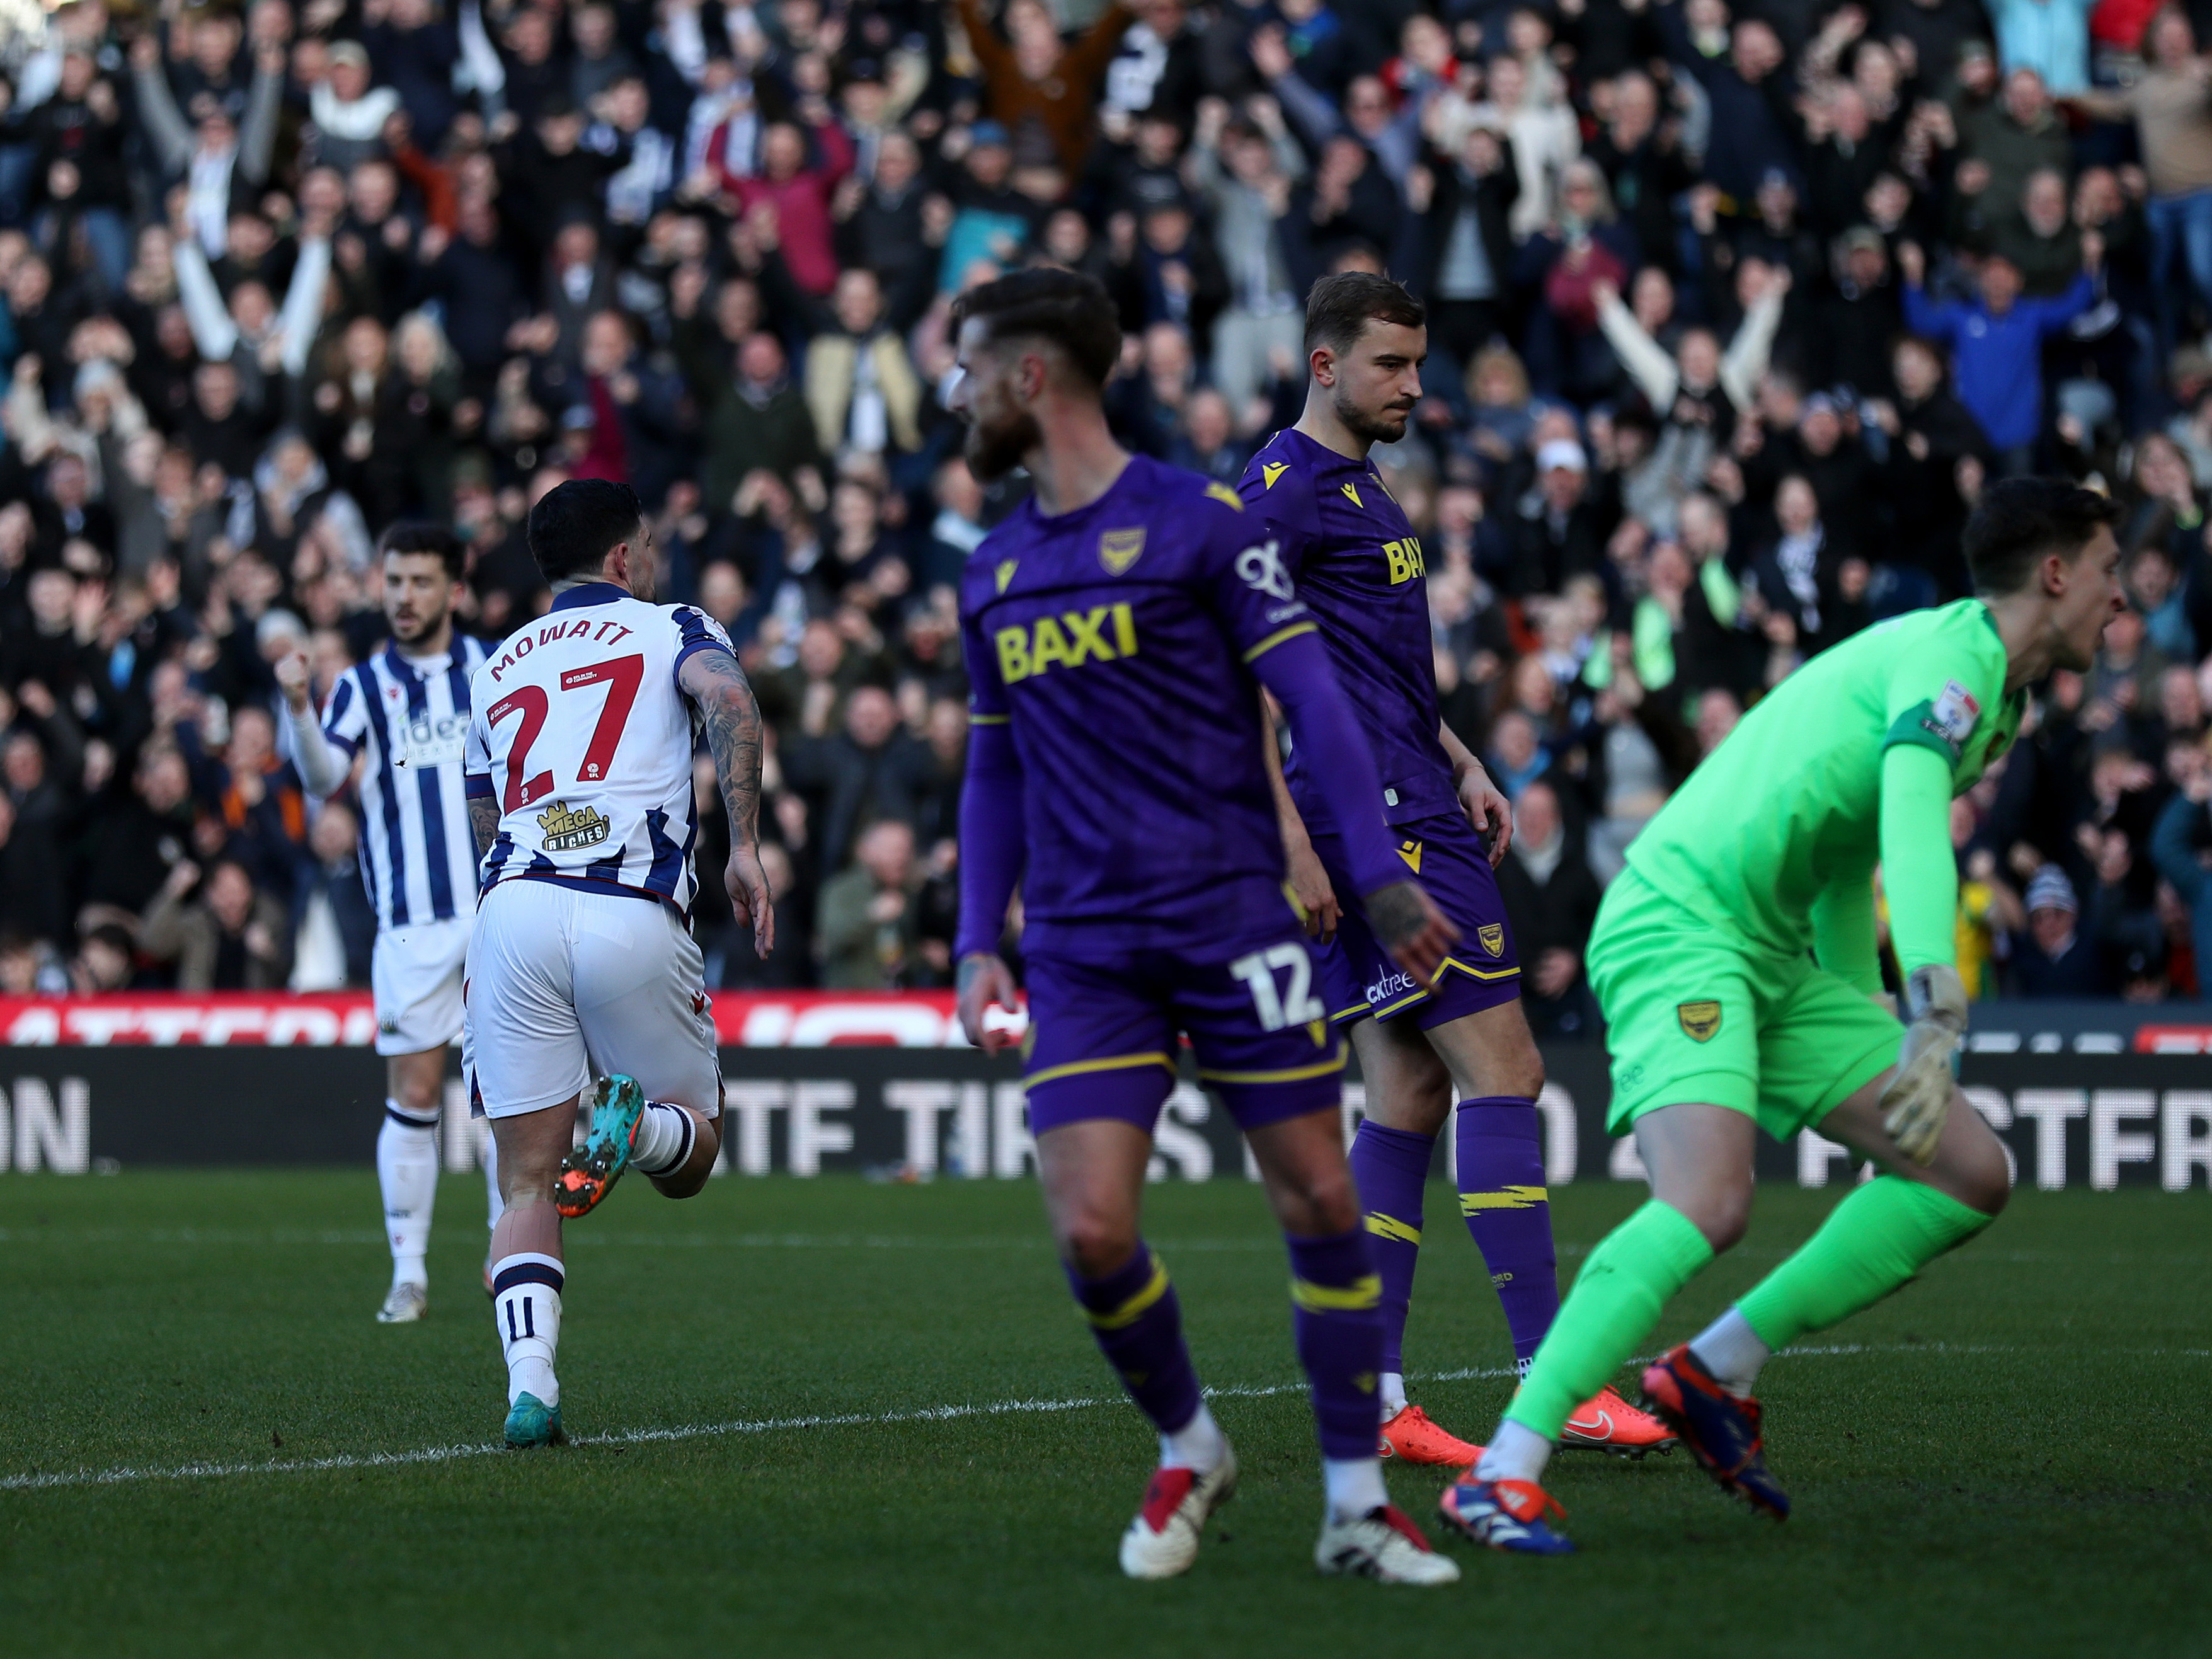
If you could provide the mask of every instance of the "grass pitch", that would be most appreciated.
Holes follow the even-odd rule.
[[[1320,1498],[1312,1434],[1290,1346],[1285,1264],[1257,1190],[1233,1183],[1152,1188],[1147,1231],[1177,1278],[1197,1362],[1244,1462],[1244,1483],[1188,1579],[1133,1586],[1115,1571],[1115,1540],[1140,1494],[1152,1448],[1071,1310],[1029,1185],[725,1180],[680,1206],[636,1184],[572,1229],[561,1367],[570,1448],[495,1452],[504,1379],[480,1284],[481,1184],[450,1178],[441,1192],[428,1322],[397,1328],[372,1322],[388,1273],[372,1176],[366,1171],[0,1178],[0,1652],[28,1654],[1266,1655],[1427,1653],[1966,1656],[2212,1652],[2204,1566],[2212,1536],[2212,1252],[2203,1194],[2021,1193],[2001,1224],[1890,1302],[1773,1364],[1765,1378],[1772,1459],[1798,1507],[1779,1528],[1723,1500],[1683,1455],[1634,1466],[1581,1455],[1553,1465],[1580,1555],[1530,1561],[1454,1548],[1466,1580],[1430,1593],[1317,1578],[1309,1563]],[[1504,1322],[1446,1192],[1437,1188],[1407,1346],[1418,1397],[1445,1425],[1479,1437],[1510,1388]],[[1662,1335],[1686,1334],[1811,1231],[1837,1194],[1765,1190],[1751,1238],[1668,1309]],[[1597,1184],[1553,1194],[1564,1273],[1640,1198],[1640,1188]],[[1401,1468],[1393,1492],[1425,1524],[1443,1477]]]

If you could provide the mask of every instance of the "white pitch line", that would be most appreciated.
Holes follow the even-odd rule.
[[[150,1468],[125,1467],[106,1470],[18,1475],[0,1480],[0,1491],[21,1491],[262,1474],[356,1470],[444,1462],[499,1454],[509,1449],[496,1443],[422,1448],[410,1451],[343,1455],[323,1459],[234,1463],[201,1463]],[[570,1443],[586,1446],[641,1444],[716,1437],[784,1432],[812,1429],[937,1421],[1004,1413],[1063,1412],[1105,1406],[1105,1399],[1003,1401],[980,1406],[939,1406],[894,1413],[828,1414],[641,1430],[570,1437]]]
[[[121,1467],[105,1470],[29,1474],[0,1478],[0,1493],[179,1480],[373,1469],[440,1463],[498,1455],[508,1449],[497,1443],[422,1448],[407,1451],[343,1455],[322,1459],[230,1463],[202,1462],[160,1468]],[[1122,1405],[1119,1397],[1009,1400],[975,1405],[939,1405],[887,1413],[823,1414],[634,1430],[570,1437],[577,1446],[629,1446],[833,1428],[934,1422],[1002,1415],[1062,1413]],[[2014,1347],[1934,1342],[1821,1346],[1786,1349],[1776,1359],[1832,1358],[1893,1353],[1982,1356],[2026,1352]],[[1260,1399],[1306,1392],[1302,1381],[1268,1385],[1207,1388],[1208,1399]],[[1496,1380],[1516,1376],[1516,1368],[1468,1368],[1412,1376],[1409,1380],[1435,1382]],[[2157,1357],[2212,1358],[2212,1349],[2136,1351]],[[1644,1363],[1656,1356],[1642,1356],[1629,1364]]]
[[[851,1426],[881,1426],[1008,1414],[1062,1413],[1121,1404],[1119,1397],[1001,1401],[981,1405],[944,1405],[890,1413],[826,1414],[635,1430],[569,1437],[569,1443],[580,1446],[622,1446]],[[198,1463],[155,1468],[125,1467],[106,1470],[18,1475],[0,1480],[0,1492],[261,1474],[345,1471],[445,1462],[500,1454],[509,1449],[495,1443],[416,1449],[412,1451],[344,1455],[323,1459],[234,1463]],[[1261,1398],[1305,1390],[1304,1382],[1205,1389],[1208,1398]]]
[[[1049,1250],[1049,1240],[1040,1237],[921,1237],[779,1233],[726,1235],[580,1232],[565,1237],[564,1248],[598,1248],[894,1250],[901,1253],[1005,1249],[1025,1253]],[[384,1233],[366,1230],[296,1230],[0,1228],[0,1243],[135,1243],[220,1247],[303,1244],[350,1246],[386,1243]],[[1192,1254],[1273,1252],[1283,1249],[1279,1240],[1194,1238],[1154,1240],[1162,1250]]]

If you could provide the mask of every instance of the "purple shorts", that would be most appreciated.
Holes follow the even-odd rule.
[[[1180,951],[1152,951],[1096,960],[1032,954],[1025,968],[1030,1036],[1025,1047],[1025,1082],[1032,1134],[1077,1121],[1109,1117],[1131,1121],[1149,1134],[1176,1079],[1181,1036],[1190,1038],[1202,1082],[1218,1097],[1239,1128],[1247,1130],[1340,1104],[1346,1046],[1329,1027],[1303,937],[1287,931],[1280,939],[1225,962],[1200,962]]]
[[[1345,1024],[1370,1015],[1382,1019],[1410,1013],[1422,1030],[1511,1001],[1520,995],[1520,969],[1504,902],[1480,838],[1463,815],[1450,812],[1395,827],[1400,856],[1461,936],[1436,987],[1423,988],[1401,971],[1373,934],[1355,901],[1340,840],[1332,827],[1309,825],[1314,846],[1337,894],[1342,913],[1334,940],[1327,946],[1310,939],[1318,981],[1332,1021]]]

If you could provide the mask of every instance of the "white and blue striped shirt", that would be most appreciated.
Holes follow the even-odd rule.
[[[361,783],[361,867],[382,928],[396,928],[472,915],[477,896],[477,858],[463,788],[463,754],[471,712],[469,684],[487,654],[480,641],[456,635],[452,652],[436,658],[410,659],[390,643],[338,678],[322,720],[325,738],[349,758],[366,744],[369,751]]]
[[[677,678],[687,659],[703,650],[734,654],[720,625],[692,606],[662,606],[635,599],[617,584],[593,580],[564,590],[547,614],[501,641],[474,684],[477,707],[468,734],[466,787],[501,809],[499,830],[483,862],[484,888],[514,878],[542,880],[658,900],[688,918],[697,884],[693,854],[700,828],[692,760],[699,716]]]

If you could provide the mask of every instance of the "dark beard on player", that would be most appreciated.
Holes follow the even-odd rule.
[[[1358,409],[1340,388],[1332,398],[1334,411],[1348,433],[1367,443],[1392,443],[1404,438],[1411,410],[1389,410],[1377,416]]]
[[[1004,477],[1020,465],[1024,455],[1041,445],[1042,434],[1034,416],[1018,412],[995,427],[987,427],[980,418],[970,422],[963,442],[963,454],[972,474],[981,482],[990,483]]]

